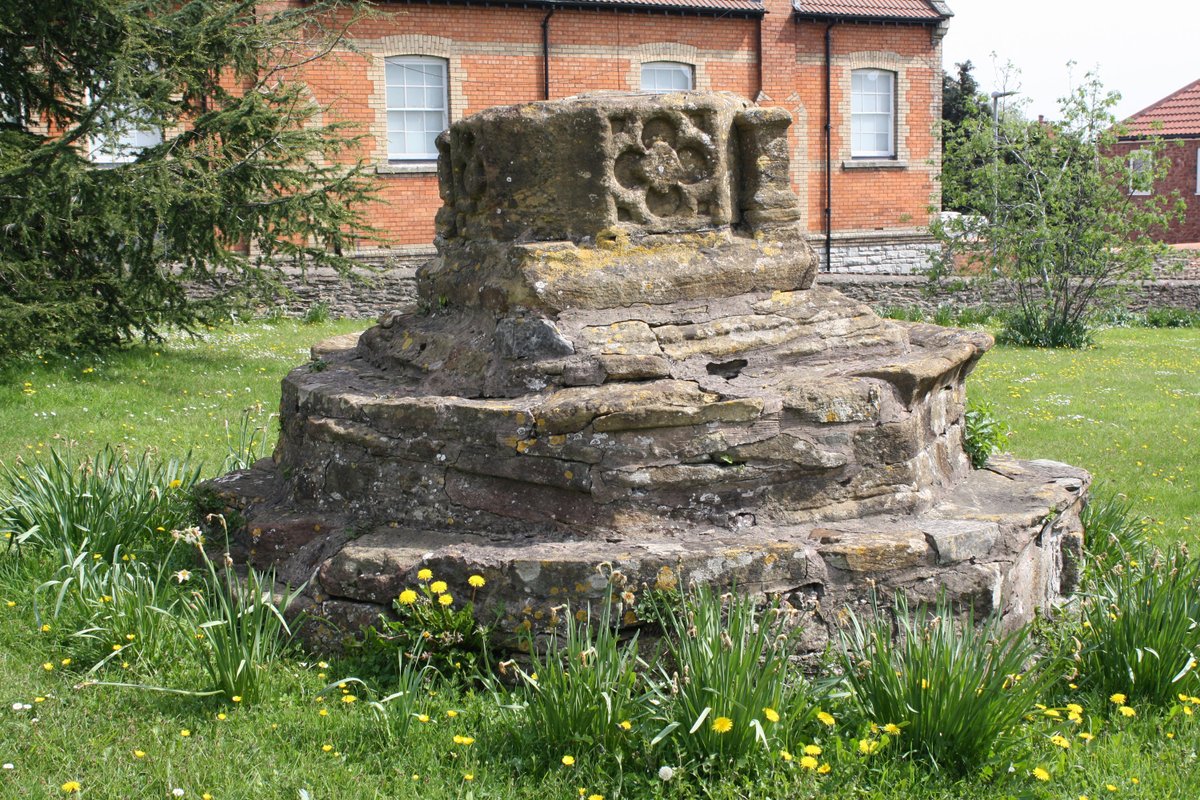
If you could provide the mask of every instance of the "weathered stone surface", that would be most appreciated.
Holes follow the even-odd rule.
[[[789,162],[786,112],[752,107],[741,98],[690,94],[583,98],[494,109],[456,123],[439,141],[438,257],[419,271],[420,312],[387,314],[371,330],[315,347],[313,363],[293,370],[283,382],[280,441],[273,462],[214,484],[229,507],[247,518],[238,555],[307,586],[314,615],[369,622],[425,566],[450,583],[454,597],[468,597],[467,574],[484,574],[488,585],[474,596],[481,620],[498,620],[503,634],[551,624],[564,601],[577,607],[610,595],[617,584],[631,591],[697,581],[779,594],[815,628],[802,641],[819,648],[845,605],[861,601],[869,585],[931,602],[944,590],[954,603],[1019,623],[1075,585],[1081,532],[1078,515],[1087,473],[1049,462],[994,462],[972,473],[962,449],[965,377],[992,342],[987,334],[889,321],[831,289],[812,285],[817,259],[805,240]]]

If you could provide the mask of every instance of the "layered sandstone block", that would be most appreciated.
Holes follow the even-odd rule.
[[[443,208],[438,217],[438,256],[419,273],[420,311],[388,314],[367,332],[327,343],[283,381],[283,433],[272,463],[218,482],[250,518],[245,548],[257,562],[278,564],[293,581],[316,575],[310,594],[319,611],[348,621],[373,614],[426,564],[448,578],[480,572],[490,581],[477,606],[512,631],[566,599],[579,606],[607,592],[596,566],[615,563],[635,583],[701,580],[784,594],[824,625],[873,583],[931,597],[944,587],[958,601],[1020,621],[1070,587],[1086,474],[1063,465],[1025,463],[973,474],[962,447],[966,376],[993,342],[983,333],[888,321],[832,290],[813,285],[817,259],[803,237],[789,180],[786,112],[756,108],[730,95],[608,95],[493,109],[457,123],[439,141]]]

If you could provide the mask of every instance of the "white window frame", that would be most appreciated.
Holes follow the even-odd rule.
[[[695,69],[694,65],[682,62],[660,60],[656,61],[643,62],[641,66],[640,91],[651,93],[666,93],[680,91],[693,91],[695,87]],[[652,76],[656,73],[671,74],[685,77],[686,88],[649,86],[647,84],[648,72]],[[653,81],[657,85],[657,80]]]
[[[878,68],[852,69],[851,76],[851,96],[850,100],[851,116],[850,145],[851,158],[882,159],[896,159],[896,120],[898,100],[898,74],[894,71]],[[857,144],[859,135],[870,133],[874,136],[874,131],[863,131],[862,126],[867,118],[884,118],[887,135],[887,147],[883,149],[861,147]],[[855,88],[855,78],[862,75],[865,79],[868,74],[874,74],[877,80],[880,76],[887,76],[888,88],[887,92],[873,92],[867,93]],[[888,97],[888,109],[884,111],[876,111],[877,97]],[[871,110],[864,110],[867,98],[872,98]]]
[[[160,127],[149,125],[141,127],[129,119],[115,138],[92,136],[87,140],[87,159],[99,166],[111,166],[131,163],[135,162],[143,150],[159,145],[164,141],[164,133]],[[86,95],[87,102],[91,103],[91,92]]]
[[[1153,152],[1148,150],[1138,149],[1130,152],[1128,157],[1129,175],[1129,192],[1131,196],[1150,196],[1152,192]],[[1151,175],[1151,180],[1146,181],[1146,189],[1138,188],[1141,183],[1138,177],[1144,173]]]
[[[403,136],[409,133],[407,128],[393,126],[393,114],[416,113],[423,115],[441,114],[441,122],[438,133],[445,130],[449,123],[449,63],[447,59],[433,56],[406,55],[385,58],[384,81],[386,129],[387,135],[385,144],[388,162],[435,161],[438,156],[433,140],[436,136],[429,139],[429,150],[395,150],[392,146],[393,135],[399,133]],[[418,65],[424,68],[435,66],[441,71],[441,107],[429,105],[425,100],[422,105],[392,104],[390,90],[423,89],[427,95],[428,90],[438,88],[423,83],[419,87],[393,82],[390,67],[395,66],[401,67]],[[431,128],[422,128],[422,133],[431,133]]]
[[[1196,159],[1197,164],[1196,169],[1196,194],[1200,197],[1200,148],[1198,148],[1196,154],[1197,158]]]

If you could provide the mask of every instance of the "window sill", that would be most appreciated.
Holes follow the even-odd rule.
[[[844,160],[842,163],[842,169],[880,169],[884,170],[895,169],[908,169],[908,163],[897,159],[877,158],[860,158],[858,159]]]
[[[437,172],[437,161],[414,161],[412,162],[393,162],[377,164],[375,168],[375,173],[381,175],[424,174],[432,174]]]

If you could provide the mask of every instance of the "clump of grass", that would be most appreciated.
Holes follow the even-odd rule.
[[[19,462],[12,465],[0,465],[0,531],[6,535],[10,547],[31,547],[60,555],[62,564],[68,564],[85,549],[112,563],[119,552],[132,556],[163,540],[162,532],[185,525],[189,512],[188,492],[199,477],[200,468],[188,460],[155,461],[146,453],[135,459],[108,446],[92,458],[73,463],[70,453],[52,449],[45,461]]]
[[[649,695],[639,674],[639,667],[646,668],[637,655],[637,635],[627,642],[622,642],[613,618],[613,604],[609,598],[594,615],[590,606],[576,620],[568,607],[563,607],[563,635],[554,628],[540,655],[531,632],[526,634],[531,655],[529,671],[518,668],[529,726],[538,741],[548,746],[542,751],[556,761],[563,745],[577,750],[598,749],[603,755],[619,757],[631,748],[650,708]]]
[[[274,439],[271,428],[271,422],[277,415],[269,413],[263,417],[264,404],[258,403],[243,410],[236,425],[231,425],[229,420],[225,420],[225,439],[227,452],[221,468],[222,473],[250,468],[253,464],[269,455]]]
[[[1134,514],[1132,501],[1125,496],[1117,493],[1104,493],[1093,490],[1081,513],[1081,520],[1084,530],[1084,544],[1085,552],[1094,566],[1100,570],[1122,563],[1142,552],[1146,546],[1139,521]]]
[[[788,658],[795,631],[786,632],[783,616],[777,605],[760,610],[752,597],[737,594],[721,595],[702,585],[685,593],[681,605],[656,609],[664,629],[666,651],[675,673],[663,676],[665,686],[659,688],[665,725],[651,743],[667,740],[686,758],[704,765],[727,764],[781,749],[817,712],[800,675]]]
[[[958,625],[949,604],[943,600],[931,610],[920,606],[913,612],[902,594],[894,602],[895,635],[892,616],[872,601],[871,617],[863,618],[850,612],[848,630],[841,638],[842,664],[855,702],[867,719],[893,733],[889,750],[924,761],[955,775],[965,775],[1011,747],[1016,724],[1032,709],[1049,679],[1049,672],[1026,673],[1036,651],[1028,636],[1028,627],[1003,636],[994,617],[976,628],[972,612]]]
[[[1164,707],[1181,694],[1200,695],[1200,682],[1196,670],[1200,653],[1200,561],[1190,558],[1183,548],[1174,548],[1164,554],[1154,553],[1113,565],[1096,576],[1094,587],[1081,604],[1083,629],[1078,656],[1078,686],[1104,696],[1125,695],[1129,700]]]

